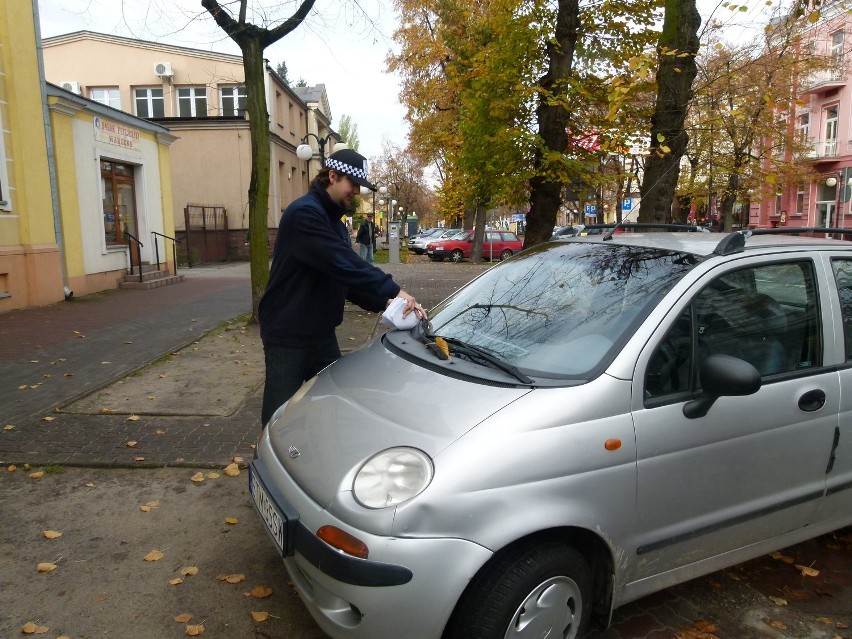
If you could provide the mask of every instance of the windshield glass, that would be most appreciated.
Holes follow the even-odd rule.
[[[540,245],[490,270],[430,312],[430,332],[435,335],[454,338],[486,350],[531,376],[586,379],[599,373],[611,360],[633,332],[634,328],[650,311],[662,296],[698,262],[698,257],[688,254],[612,244],[568,242]]]

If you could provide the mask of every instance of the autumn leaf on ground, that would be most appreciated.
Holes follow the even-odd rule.
[[[191,567],[185,567],[181,568],[180,573],[184,576],[192,576],[196,575],[199,571],[198,567],[193,566]]]
[[[223,469],[223,472],[226,476],[233,477],[240,475],[240,471],[239,466],[235,463],[231,463]]]
[[[178,577],[177,577],[168,581],[169,584],[174,586],[182,584],[184,582],[182,578]]]
[[[771,627],[780,630],[786,630],[787,626],[783,622],[775,620],[764,620],[765,623]]]
[[[112,414],[114,413],[113,409],[107,408],[103,408],[99,410],[99,414]]]
[[[56,564],[44,562],[37,565],[37,571],[41,573],[45,573],[52,572],[57,569],[58,566]]]
[[[147,505],[141,505],[139,508],[139,510],[146,513],[151,511],[152,509],[153,508]]]
[[[231,462],[239,464],[241,463],[245,460],[241,457],[237,456],[233,457],[232,456]]]
[[[269,617],[269,613],[264,611],[251,611],[250,614],[252,618],[255,622],[261,622],[266,621]]]
[[[88,488],[94,488],[95,486],[95,484],[91,482],[87,483],[84,485]]]
[[[15,429],[15,426],[13,425],[5,425],[4,428],[5,431],[11,431]]]
[[[204,474],[201,472],[197,473],[191,477],[191,481],[196,482],[203,482],[205,478],[204,479]]]
[[[7,472],[14,472],[17,470],[17,466],[13,464],[12,464],[7,467]]]
[[[239,520],[237,518],[233,517],[226,517],[224,522],[230,525],[234,525],[237,524]]]
[[[198,624],[196,625],[187,625],[185,634],[188,636],[196,636],[200,635],[204,632],[204,628],[203,624]]]
[[[55,417],[51,416],[46,416],[42,418],[44,420],[42,421],[50,422],[55,420]]]
[[[22,633],[27,634],[43,634],[49,631],[49,627],[45,626],[40,626],[32,622],[28,622],[23,625],[21,629]]]
[[[178,623],[186,623],[194,617],[191,613],[183,613],[174,617],[174,621]]]
[[[126,441],[126,446],[129,447],[136,447],[138,443],[137,441],[132,440],[127,442]]]
[[[769,556],[774,559],[782,561],[788,564],[794,564],[794,559],[779,552],[772,552]]]
[[[140,417],[139,415],[132,414],[124,421],[137,421],[141,418]]]
[[[272,595],[272,589],[267,586],[258,585],[251,589],[251,591],[245,593],[245,596],[249,597],[260,598],[264,598],[268,597]]]
[[[234,584],[242,582],[246,580],[245,575],[241,574],[222,574],[217,576],[217,581],[225,581],[231,584]]]
[[[216,479],[220,477],[220,474],[217,472],[210,472],[207,474],[207,478],[213,480],[211,479]]]
[[[57,531],[51,530],[47,530],[42,533],[45,538],[50,539],[54,539],[58,538],[62,536],[62,533]]]
[[[779,606],[786,606],[789,604],[788,603],[785,599],[772,596],[768,598],[774,603]]]
[[[161,429],[159,429],[155,431],[156,436],[157,435],[162,435],[166,434],[166,431]]]
[[[691,626],[678,629],[675,634],[676,639],[719,639],[715,634],[716,628],[712,623],[704,620],[698,620]]]
[[[803,576],[815,577],[819,575],[820,571],[807,566],[796,564],[795,567],[797,569],[801,572]]]
[[[37,471],[30,474],[29,473],[29,477],[32,479],[39,479],[43,477],[44,475],[44,471]]]
[[[149,552],[143,559],[146,561],[158,561],[164,557],[164,553],[158,550],[154,549]]]
[[[134,459],[135,462],[140,462],[145,461],[145,457],[143,456],[135,456]]]

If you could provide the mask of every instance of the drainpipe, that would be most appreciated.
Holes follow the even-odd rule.
[[[53,217],[56,243],[59,250],[59,255],[65,299],[70,301],[73,297],[73,292],[68,286],[68,280],[64,244],[58,200],[58,189],[56,173],[55,156],[46,90],[42,43],[38,7],[38,0],[32,0],[35,33],[41,98],[46,141]]]

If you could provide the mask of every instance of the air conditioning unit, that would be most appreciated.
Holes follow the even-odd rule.
[[[157,76],[162,77],[173,77],[174,73],[173,74],[172,64],[169,62],[164,62],[155,64],[154,71]]]
[[[64,81],[60,84],[63,89],[79,95],[81,95],[82,91],[80,83],[73,81]]]

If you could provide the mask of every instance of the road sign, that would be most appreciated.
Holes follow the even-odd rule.
[[[624,198],[622,201],[622,211],[627,212],[631,211],[632,209],[632,197],[627,197],[629,198]]]
[[[596,216],[596,205],[592,204],[586,204],[584,209],[586,217],[587,216],[592,217]]]

